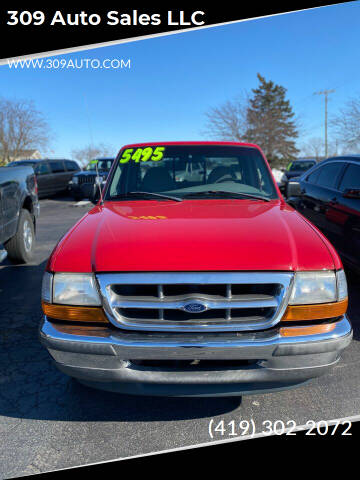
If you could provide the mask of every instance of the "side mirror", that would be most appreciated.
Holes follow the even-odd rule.
[[[360,199],[360,189],[350,188],[346,188],[342,194],[342,196],[345,198],[356,199]]]
[[[286,191],[286,195],[288,198],[291,197],[300,197],[301,195],[301,186],[299,182],[295,180],[290,180],[287,185]]]

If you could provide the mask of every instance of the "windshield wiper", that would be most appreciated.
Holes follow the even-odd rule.
[[[181,198],[174,196],[156,193],[155,192],[133,191],[130,192],[122,193],[110,198],[113,200],[122,198],[125,199],[129,197],[152,197],[159,198],[181,202],[183,198]]]
[[[271,199],[261,196],[254,195],[245,193],[235,192],[216,190],[206,190],[208,191],[195,192],[184,195],[184,197],[199,196],[205,196],[218,195],[216,194],[222,195],[233,196],[237,197],[253,199],[265,201],[267,202],[271,200]]]

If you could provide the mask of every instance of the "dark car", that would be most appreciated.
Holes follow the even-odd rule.
[[[341,255],[344,262],[360,272],[360,156],[351,155],[329,158],[314,167],[299,178],[290,181],[288,185],[288,203],[293,206],[306,217],[324,233]]]
[[[286,169],[281,178],[280,182],[279,187],[282,193],[286,193],[286,189],[288,181],[293,178],[300,176],[311,168],[317,163],[315,159],[299,159],[293,161],[289,163]]]
[[[58,193],[64,192],[67,190],[69,181],[72,177],[74,173],[80,171],[79,165],[74,160],[58,159],[31,159],[27,160],[21,160],[12,162],[7,165],[7,167],[32,166],[35,172],[37,180],[39,193],[38,192],[39,198],[51,196]]]
[[[85,170],[79,172],[74,175],[69,183],[68,187],[74,199],[78,200],[91,197],[98,172],[100,179],[101,183],[105,181],[110,170],[113,162],[115,158],[98,158],[90,161]]]
[[[36,219],[39,214],[39,208],[36,178],[33,169],[29,167],[23,167],[14,169],[0,168],[0,261],[2,261],[8,253],[10,259],[16,263],[26,263],[32,259],[35,245],[35,237]],[[5,249],[1,248],[4,244]]]

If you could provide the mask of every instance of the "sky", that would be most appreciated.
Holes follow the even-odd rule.
[[[324,98],[313,93],[325,89],[335,89],[329,100],[329,117],[334,116],[349,98],[360,95],[360,1],[343,4],[209,28],[64,55],[59,55],[57,59],[118,59],[131,60],[131,68],[117,69],[10,69],[8,65],[0,66],[0,96],[13,99],[32,99],[51,127],[52,137],[47,155],[52,157],[71,158],[71,152],[90,143],[103,143],[109,145],[115,154],[123,144],[135,142],[209,139],[203,134],[206,121],[205,112],[258,86],[257,72],[287,89],[287,97],[302,125],[299,145],[314,137],[324,137]]]

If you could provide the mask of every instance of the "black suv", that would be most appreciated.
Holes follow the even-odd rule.
[[[287,189],[288,203],[295,208],[306,217],[324,233],[338,251],[345,263],[360,272],[360,155],[350,155],[330,158],[318,164],[300,177],[289,181]]]
[[[10,162],[7,167],[29,166],[33,167],[36,176],[38,187],[38,194],[39,198],[51,196],[58,193],[67,191],[69,181],[75,172],[80,171],[79,165],[74,160],[52,159],[30,159],[28,160],[22,160]]]
[[[90,161],[85,170],[79,172],[75,174],[72,178],[69,183],[69,189],[72,195],[75,200],[80,200],[84,198],[90,198],[92,194],[94,186],[96,180],[97,172],[99,173],[100,181],[102,183],[106,181],[107,177],[112,165],[114,158],[98,158]]]

